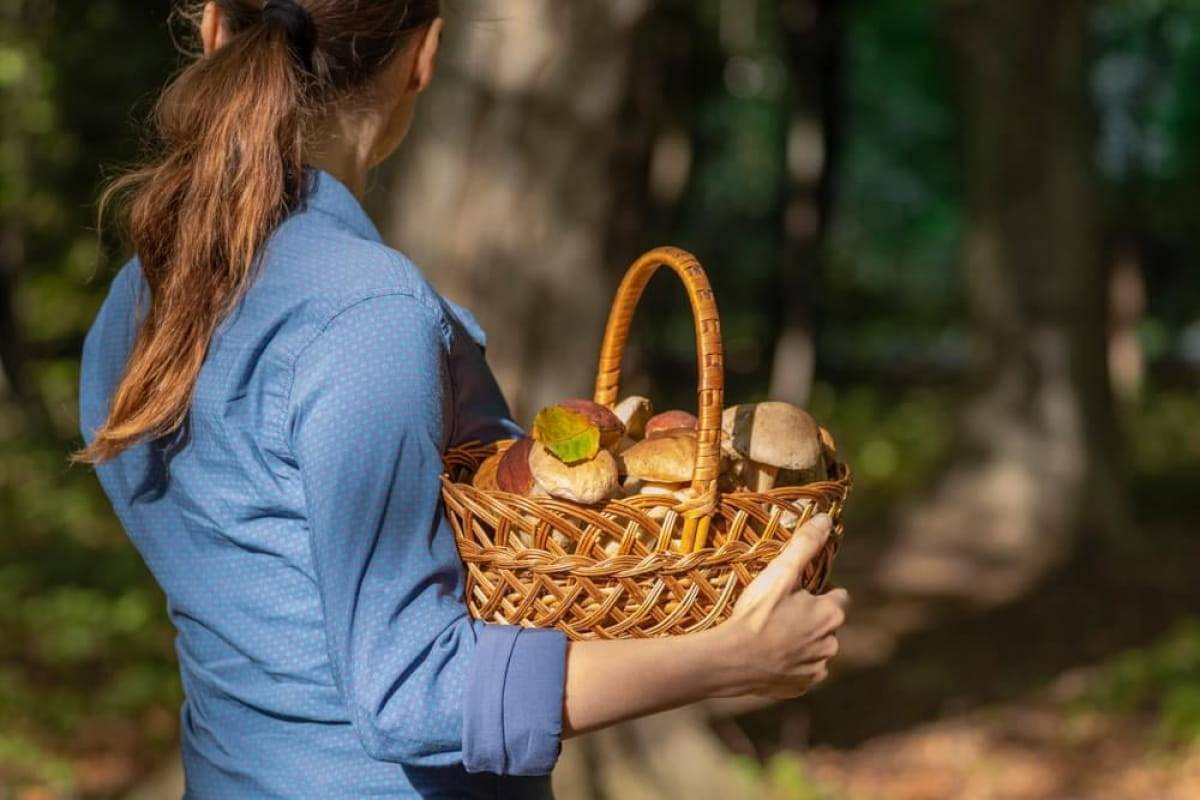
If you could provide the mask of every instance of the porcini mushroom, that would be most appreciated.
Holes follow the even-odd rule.
[[[799,483],[824,478],[823,456],[818,426],[811,416],[802,409],[785,402],[765,402],[725,408],[722,418],[723,441],[730,452],[744,460],[743,476],[748,488],[756,492],[767,492],[776,485],[781,470],[788,471],[792,479]]]
[[[569,464],[563,462],[539,442],[534,442],[529,452],[528,465],[534,481],[551,496],[585,505],[599,503],[615,494],[619,486],[617,463],[615,458],[610,451],[601,449],[594,458]]]
[[[826,477],[833,477],[837,461],[837,450],[835,441],[829,431],[821,426],[819,433],[825,467]]]
[[[644,496],[669,498],[672,502],[666,505],[654,505],[644,510],[648,517],[656,521],[662,521],[671,507],[692,497],[690,490],[690,481],[671,483],[648,481],[628,477],[622,487],[622,492],[625,497]]]
[[[649,437],[688,431],[695,432],[698,427],[698,420],[696,416],[688,412],[680,410],[672,410],[658,414],[651,418],[645,423],[644,430],[645,437]]]
[[[690,432],[679,432],[646,438],[620,454],[621,470],[627,477],[627,491],[652,496],[669,496],[680,502],[691,499],[690,484],[696,463],[697,443],[695,434]],[[647,512],[652,519],[660,520],[666,513],[668,506],[656,506]]]
[[[611,410],[607,407],[589,400],[575,399],[559,403],[558,406],[579,414],[598,429],[600,436],[600,447],[611,450],[620,443],[626,432],[626,427],[623,421]]]
[[[497,452],[489,456],[480,464],[472,478],[471,483],[474,488],[485,491],[493,491],[498,489],[497,477],[498,464],[503,457],[503,453]]]
[[[665,483],[678,483],[690,481],[694,472],[697,453],[697,438],[694,433],[679,432],[646,438],[621,453],[621,465],[624,474],[644,482]]]
[[[632,395],[623,399],[612,408],[613,412],[624,425],[626,436],[634,440],[640,440],[645,436],[645,424],[654,414],[653,404],[649,399],[641,396]]]
[[[535,480],[529,464],[531,450],[536,442],[529,438],[522,438],[515,441],[502,455],[497,466],[495,480],[497,487],[503,491],[527,497],[545,496],[546,492]]]

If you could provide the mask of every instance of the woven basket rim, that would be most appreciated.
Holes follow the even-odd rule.
[[[784,544],[766,535],[752,546],[740,541],[730,541],[691,552],[656,550],[644,556],[629,554],[601,558],[510,544],[485,547],[470,539],[460,540],[460,554],[464,561],[488,564],[499,568],[524,569],[546,574],[567,573],[634,577],[651,573],[682,574],[694,569],[774,559]],[[498,506],[518,515],[537,507],[556,517],[582,507],[613,524],[609,534],[619,537],[621,525],[613,518],[636,519],[645,530],[658,530],[671,519],[656,521],[647,517],[641,505],[664,505],[663,497],[650,496],[651,501],[638,501],[638,497],[609,499],[602,503],[584,506],[552,497],[526,497],[496,489],[481,489],[463,480],[456,480],[450,468],[441,474],[443,491],[480,505]],[[832,467],[836,477],[804,484],[777,487],[766,492],[737,491],[720,494],[710,516],[732,516],[742,512],[768,523],[763,506],[781,508],[795,501],[820,496],[839,508],[847,499],[854,482],[853,472],[846,463],[838,462]],[[447,453],[447,462],[456,461],[464,476],[472,476],[482,460],[514,440],[498,440],[491,443],[472,443],[451,448]],[[803,524],[812,513],[806,508],[796,526]],[[840,540],[843,529],[838,525],[832,537]]]

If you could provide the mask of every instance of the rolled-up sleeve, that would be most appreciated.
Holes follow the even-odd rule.
[[[464,762],[468,771],[518,775],[542,775],[551,772],[560,751],[562,706],[565,676],[566,640],[559,631],[488,625],[478,643],[474,672],[467,697],[469,712],[465,717],[464,738]]]
[[[320,595],[334,677],[364,748],[373,758],[419,766],[465,765],[468,770],[515,775],[547,775],[559,755],[566,639],[557,631],[526,631],[471,621],[463,601],[463,570],[440,498],[441,456],[455,407],[446,322],[435,309],[408,294],[380,294],[356,301],[337,313],[295,358],[285,431],[305,492],[314,571]]]

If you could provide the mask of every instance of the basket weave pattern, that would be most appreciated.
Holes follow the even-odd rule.
[[[471,480],[487,457],[511,443],[459,447],[447,452],[442,497],[467,572],[466,601],[474,617],[490,622],[562,629],[571,639],[655,637],[700,631],[727,618],[745,586],[778,554],[795,529],[820,510],[832,514],[835,528],[823,550],[812,560],[802,579],[804,588],[816,592],[824,588],[842,536],[841,511],[851,485],[850,471],[839,463],[828,481],[758,492],[719,492],[720,424],[723,401],[723,360],[717,307],[706,277],[695,257],[675,248],[658,248],[635,261],[618,290],[604,336],[594,399],[606,405],[617,401],[621,360],[635,307],[650,277],[661,265],[672,268],[686,286],[695,316],[699,373],[698,456],[689,499],[682,503],[671,497],[639,495],[586,507],[549,498],[528,498],[472,486]]]

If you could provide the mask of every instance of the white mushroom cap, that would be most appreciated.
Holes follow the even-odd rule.
[[[648,398],[633,395],[623,399],[614,406],[612,410],[617,417],[625,426],[626,435],[636,440],[644,437],[645,424],[654,414],[653,404]]]
[[[583,504],[595,504],[611,497],[619,488],[617,463],[611,452],[602,449],[590,460],[569,464],[562,462],[540,443],[535,442],[529,454],[529,466],[534,479],[540,487],[553,497]]]
[[[806,411],[788,403],[774,401],[734,406],[725,409],[722,418],[722,430],[732,450],[747,460],[785,470],[807,470],[821,463],[822,449],[818,425]]]
[[[774,487],[782,471],[787,482],[803,483],[824,478],[823,452],[818,425],[808,413],[786,402],[764,402],[726,408],[722,416],[722,446],[725,453],[745,460],[743,473],[747,486],[758,492],[767,491]]]
[[[695,433],[679,432],[645,439],[621,453],[623,474],[645,481],[664,483],[676,483],[692,480],[697,457],[697,439]]]

